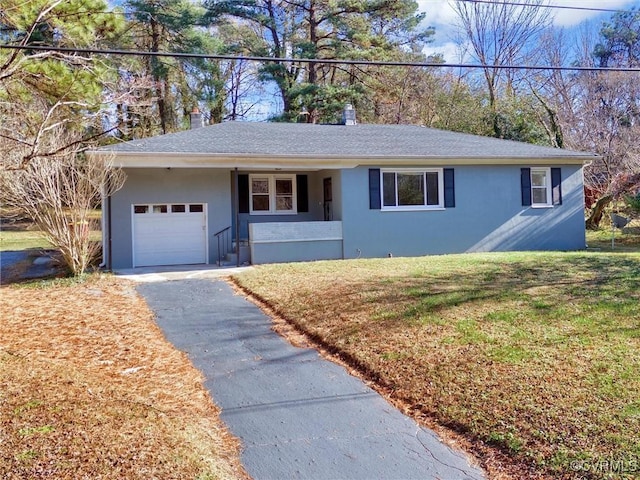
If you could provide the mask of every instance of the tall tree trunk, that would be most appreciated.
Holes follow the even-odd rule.
[[[317,34],[318,24],[316,17],[315,2],[312,0],[309,5],[308,14],[309,30],[308,34],[309,42],[313,47],[311,54],[312,58],[317,58],[318,54],[318,38]],[[318,84],[317,71],[318,65],[314,62],[308,62],[308,83],[315,86]],[[319,113],[314,104],[307,106],[309,113],[307,120],[308,123],[317,123]]]
[[[531,88],[532,93],[538,100],[547,114],[549,124],[541,119],[540,122],[547,132],[549,138],[555,147],[560,148],[564,148],[564,136],[558,118],[558,114],[556,110],[550,106],[548,102],[533,88]]]
[[[167,125],[165,113],[165,102],[164,81],[160,78],[159,71],[159,61],[157,56],[151,57],[152,72],[157,100],[158,108],[158,113],[163,134],[167,134]],[[152,14],[150,18],[151,36],[151,52],[159,52],[160,46],[160,26]]]
[[[496,84],[496,77],[495,73],[489,73],[489,71],[485,71],[485,77],[487,81],[488,92],[489,100],[489,109],[491,117],[490,121],[493,131],[493,136],[497,138],[502,138],[502,131],[499,119],[497,108],[497,96],[495,82]]]
[[[612,201],[613,197],[610,193],[599,198],[593,206],[589,216],[586,220],[585,225],[587,229],[595,230],[599,228],[606,206]]]
[[[215,95],[210,106],[210,124],[216,124],[221,123],[224,119],[226,96],[225,79],[220,67],[219,62],[212,68],[211,75],[211,83],[213,84],[215,91]],[[237,103],[233,108],[233,116],[235,121],[235,115],[237,112]]]

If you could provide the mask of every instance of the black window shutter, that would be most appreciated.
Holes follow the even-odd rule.
[[[451,208],[455,207],[455,191],[454,172],[454,168],[443,168],[444,180],[444,204],[445,208]]]
[[[551,173],[552,195],[552,201],[553,205],[562,205],[561,179],[561,168],[551,168]]]
[[[249,213],[249,174],[238,174],[238,202],[239,213]]]
[[[521,186],[522,206],[531,206],[531,177],[530,168],[521,168]]]
[[[297,202],[297,211],[300,213],[309,212],[308,186],[308,175],[297,175],[296,178]]]
[[[381,209],[381,203],[380,180],[380,169],[369,169],[369,195],[370,209]]]

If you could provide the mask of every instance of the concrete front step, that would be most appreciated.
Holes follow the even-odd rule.
[[[240,265],[250,264],[250,248],[248,245],[244,245],[241,241],[240,248]],[[231,265],[237,265],[237,255],[235,252],[235,243],[233,246],[234,251],[230,252],[226,254],[224,263]]]

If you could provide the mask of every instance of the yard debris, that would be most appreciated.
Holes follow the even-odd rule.
[[[146,367],[130,367],[132,368],[128,368],[120,372],[121,375],[129,375],[137,372],[145,368]]]

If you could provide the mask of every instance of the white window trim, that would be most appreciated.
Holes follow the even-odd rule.
[[[443,168],[426,168],[422,169],[410,168],[388,168],[386,169],[381,169],[380,180],[381,210],[384,211],[434,211],[445,210],[444,203],[444,179]],[[425,205],[406,206],[384,206],[384,173],[405,173],[422,174],[426,185],[426,173],[438,173],[438,205],[426,205],[427,196],[425,191]],[[398,192],[396,180],[396,204]]]
[[[136,203],[131,205],[131,210],[133,215],[183,215],[187,214],[189,215],[202,214],[205,212],[207,204],[204,202],[176,202],[174,203],[158,202],[152,203]],[[153,206],[167,206],[167,212],[163,213],[159,212],[153,212]],[[185,212],[173,212],[171,208],[175,205],[181,205],[185,206]],[[190,212],[189,210],[191,205],[198,205],[202,206],[203,212]],[[144,213],[135,213],[135,207],[148,207],[148,211]]]
[[[297,189],[296,174],[249,174],[249,211],[250,215],[297,215]],[[269,184],[268,188],[269,202],[269,211],[254,211],[253,206],[253,200],[252,183],[254,178],[263,179],[268,179]],[[276,179],[287,179],[292,181],[292,210],[276,210]]]
[[[530,170],[531,198],[531,208],[553,208],[552,190],[551,169],[550,167],[531,167]],[[541,188],[539,187],[534,187],[533,182],[533,173],[539,173],[542,172],[545,174],[546,186],[546,203],[535,203],[533,194],[534,188]]]

